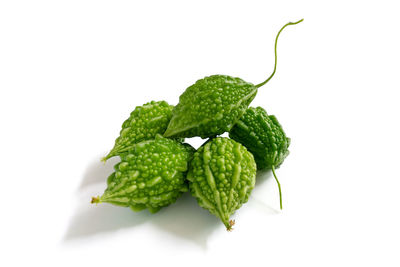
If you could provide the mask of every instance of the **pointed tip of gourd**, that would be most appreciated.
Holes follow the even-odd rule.
[[[98,196],[96,197],[92,197],[91,202],[91,204],[97,204],[101,202],[100,197]]]
[[[107,160],[113,157],[114,156],[115,156],[112,152],[112,151],[109,153],[105,156],[104,156],[100,159],[102,163],[104,163],[105,164]]]
[[[230,220],[228,224],[226,226],[228,232],[230,232],[235,229],[233,227],[235,224],[235,220]]]

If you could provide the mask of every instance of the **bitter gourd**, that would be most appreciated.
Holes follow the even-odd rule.
[[[155,213],[160,209],[174,202],[184,192],[188,190],[185,178],[188,168],[188,164],[193,155],[194,149],[189,145],[181,143],[175,140],[165,138],[160,135],[156,135],[155,139],[143,141],[134,145],[126,152],[121,154],[121,162],[115,165],[115,172],[110,175],[107,181],[108,186],[104,193],[101,197],[94,197],[91,203],[97,203],[104,202],[122,206],[130,207],[132,210],[137,211],[147,208],[150,212]]]
[[[252,154],[241,144],[231,139],[224,137],[217,137],[206,143],[194,154],[187,177],[189,184],[191,194],[196,197],[200,206],[208,210],[222,221],[228,230],[232,229],[234,221],[230,220],[230,216],[245,203],[247,202],[250,194],[255,185],[256,169],[256,164]]]
[[[199,205],[218,217],[230,232],[235,221],[230,219],[231,215],[247,201],[254,186],[257,169],[271,168],[279,187],[280,201],[282,209],[281,189],[275,171],[289,153],[288,148],[290,142],[276,118],[267,114],[262,108],[248,108],[257,93],[258,88],[266,84],[275,75],[277,63],[277,43],[279,35],[286,26],[300,24],[301,20],[293,23],[289,22],[280,29],[275,39],[275,62],[272,74],[263,82],[255,85],[238,78],[225,75],[213,75],[199,80],[191,86],[180,96],[178,104],[174,107],[163,101],[153,101],[137,107],[123,124],[120,136],[116,139],[114,147],[103,160],[119,155],[122,161],[114,166],[115,172],[108,177],[107,187],[102,196],[92,197],[92,203],[109,203],[130,208],[134,211],[146,209],[153,213],[174,202],[189,187],[192,195],[197,198]],[[183,137],[194,137],[211,138],[196,151],[189,145],[179,142]],[[215,137],[225,132],[229,132],[232,139],[224,137]]]
[[[275,171],[283,162],[289,153],[290,138],[286,137],[285,133],[277,119],[274,115],[268,115],[266,111],[261,107],[251,107],[246,110],[245,114],[241,117],[229,133],[230,137],[245,146],[254,156],[258,169],[272,169],[275,178],[278,184],[280,196],[280,206],[282,210],[282,201],[280,183],[276,176]]]
[[[142,141],[153,139],[158,134],[164,133],[172,116],[172,111],[174,106],[170,105],[165,101],[151,102],[147,103],[142,106],[137,106],[131,114],[129,118],[123,123],[120,135],[116,140],[113,148],[106,157],[103,158],[104,161],[114,156],[116,156],[127,151],[131,146]]]
[[[257,85],[254,85],[241,79],[225,75],[213,75],[199,80],[194,84],[186,89],[186,91],[179,97],[179,102],[173,110],[172,117],[164,134],[165,137],[188,137],[199,136],[203,138],[212,137],[221,134],[230,130],[236,122],[243,114],[257,93],[257,89],[267,83],[274,75],[276,71],[277,59],[277,53],[276,51],[278,38],[282,30],[289,25],[295,25],[303,20],[294,23],[290,22],[283,26],[276,36],[275,43],[275,61],[274,70],[267,80]]]

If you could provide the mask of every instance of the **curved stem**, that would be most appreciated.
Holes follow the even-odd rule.
[[[276,71],[277,61],[277,46],[278,38],[280,34],[284,28],[290,25],[295,25],[303,21],[303,19],[300,20],[296,22],[290,22],[284,25],[279,31],[276,37],[275,42],[274,53],[275,51],[275,60],[274,69],[271,75],[263,82],[255,86],[258,88],[262,86],[268,82],[274,75]]]
[[[272,171],[275,179],[278,185],[279,190],[280,204],[280,208],[282,211],[282,196],[280,183],[275,173],[275,168],[276,167],[272,166]]]

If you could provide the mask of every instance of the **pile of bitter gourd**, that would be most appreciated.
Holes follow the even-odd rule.
[[[281,28],[275,39],[275,62],[274,71],[266,81],[256,85],[234,77],[222,75],[214,75],[201,79],[186,89],[180,97],[177,105],[173,106],[164,101],[153,101],[137,107],[123,124],[120,136],[116,139],[114,147],[103,160],[116,156],[122,160],[114,167],[115,171],[107,180],[107,188],[102,196],[92,197],[92,203],[105,202],[130,208],[135,211],[146,209],[153,213],[175,202],[182,193],[188,191],[197,199],[200,206],[208,210],[222,221],[227,230],[231,230],[234,223],[229,217],[247,201],[255,183],[257,169],[271,169],[279,187],[280,205],[282,210],[282,199],[280,185],[274,170],[279,167],[289,153],[288,148],[290,143],[276,117],[268,114],[262,107],[249,107],[259,88],[268,82],[275,75],[277,61],[276,48],[279,35],[286,26],[300,24],[301,20],[294,23],[288,23]],[[184,143],[184,138],[196,137],[209,138],[197,151],[188,144]],[[229,132],[229,138],[217,136]]]

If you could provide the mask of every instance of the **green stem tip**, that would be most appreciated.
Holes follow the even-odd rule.
[[[91,204],[97,204],[101,202],[100,197],[98,196],[96,197],[92,197],[91,202]]]
[[[283,206],[282,208],[282,199],[281,186],[279,181],[275,173],[275,168],[276,167],[272,166],[272,171],[275,179],[278,185],[279,190],[280,204],[280,208],[282,211]]]
[[[268,82],[274,75],[276,71],[277,61],[277,46],[278,38],[280,34],[283,30],[286,27],[290,25],[295,25],[303,21],[305,19],[302,19],[296,22],[290,22],[284,25],[279,31],[276,37],[275,42],[274,50],[275,56],[275,60],[274,69],[271,75],[263,82],[255,86],[258,88],[262,86]]]

